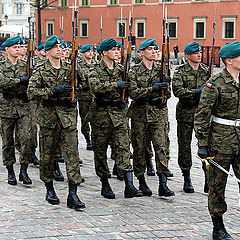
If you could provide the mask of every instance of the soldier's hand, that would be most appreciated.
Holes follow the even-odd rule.
[[[206,159],[208,156],[208,148],[205,146],[199,146],[198,149],[197,155],[202,159]]]
[[[199,87],[201,88],[194,89],[195,93],[195,94],[200,95],[203,88],[203,86]]]
[[[73,88],[69,85],[60,85],[56,86],[49,89],[51,90],[53,94],[57,95],[65,93],[63,94],[70,94],[72,92]]]
[[[29,77],[27,76],[22,76],[18,79],[20,79],[20,84],[24,85],[28,85],[29,81]]]
[[[127,89],[129,85],[130,84],[126,81],[118,80],[117,83],[118,88],[123,89]]]
[[[163,90],[163,91],[167,90],[167,82],[155,82],[152,87],[153,91],[159,91]]]

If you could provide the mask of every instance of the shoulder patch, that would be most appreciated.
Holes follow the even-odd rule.
[[[212,84],[211,83],[207,83],[206,87],[207,86],[209,88],[213,87],[212,86]]]
[[[130,74],[132,71],[132,69],[130,69],[129,72]]]
[[[36,70],[34,70],[33,69],[32,74],[36,73]]]
[[[90,70],[88,71],[92,71],[94,68],[94,67],[92,67],[88,69]]]
[[[178,73],[179,71],[180,70],[176,69],[175,68],[174,73]]]

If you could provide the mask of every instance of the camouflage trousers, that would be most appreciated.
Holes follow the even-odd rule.
[[[208,205],[209,211],[211,216],[222,216],[227,210],[227,205],[225,201],[225,191],[227,180],[228,175],[221,170],[211,164],[209,170],[207,171],[208,183],[209,187],[208,196]],[[214,159],[214,161],[218,163],[224,168],[229,171],[231,164],[236,177],[240,179],[240,154],[236,155],[217,154]]]
[[[147,164],[146,157],[146,146],[145,146],[147,138],[150,137],[149,139],[152,141],[155,154],[156,167],[158,176],[161,173],[169,173],[166,148],[167,140],[167,130],[165,126],[164,122],[160,122],[148,123],[135,121],[131,120],[131,130],[132,134],[131,135],[133,150],[133,163],[134,173],[136,177],[143,175],[146,169]]]
[[[9,166],[15,163],[16,162],[15,151],[15,147],[14,132],[15,134],[15,139],[18,139],[18,150],[20,153],[19,162],[28,164],[31,160],[31,150],[30,146],[31,140],[31,117],[29,116],[22,116],[24,117],[14,118],[9,118],[1,117],[2,133],[1,131],[2,139],[2,145],[3,165],[5,166]]]
[[[91,132],[94,153],[95,169],[97,176],[101,178],[108,176],[109,170],[107,162],[107,150],[108,146],[111,142],[114,147],[116,158],[115,162],[121,174],[128,172],[133,170],[130,161],[130,157],[129,140],[127,123],[123,123],[115,128],[110,120],[108,120],[108,126],[103,127],[95,125],[92,121],[91,125],[92,129],[92,134]]]
[[[177,127],[178,147],[178,164],[182,171],[183,170],[190,170],[192,165],[191,146],[192,136],[194,124],[191,122],[187,122],[177,121]]]
[[[88,136],[90,133],[89,121],[86,118],[86,116],[89,111],[90,105],[91,107],[91,102],[87,101],[79,101],[81,100],[78,101],[79,105],[79,113],[81,120],[81,132],[84,136]]]
[[[82,182],[82,177],[80,171],[79,159],[78,146],[78,134],[76,126],[74,126],[67,128],[63,128],[59,120],[55,128],[47,128],[40,125],[39,141],[40,149],[40,179],[46,183],[54,180],[54,157],[56,154],[56,148],[60,147],[62,151],[66,166],[66,171],[68,179],[69,180],[78,185]]]

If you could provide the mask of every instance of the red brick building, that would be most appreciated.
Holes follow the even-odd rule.
[[[121,42],[119,25],[121,21],[121,7],[122,9],[123,21],[125,25],[125,36],[129,36],[128,26],[129,12],[133,9],[134,22],[133,23],[133,35],[136,36],[136,44],[138,49],[140,42],[148,38],[155,38],[160,45],[161,44],[162,36],[163,1],[166,1],[168,19],[170,30],[170,50],[177,44],[181,53],[188,42],[197,41],[204,46],[212,46],[213,24],[216,6],[216,46],[222,46],[229,42],[240,40],[240,0],[76,0],[60,0],[53,2],[50,0],[43,0],[47,7],[41,10],[41,15],[42,37],[45,41],[50,35],[60,35],[60,23],[63,18],[64,41],[72,41],[72,13],[73,5],[76,2],[79,13],[79,33],[81,46],[88,43],[97,44],[101,41],[101,21],[103,29],[103,38],[112,37]]]

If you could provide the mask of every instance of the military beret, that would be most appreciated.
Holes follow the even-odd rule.
[[[5,51],[5,43],[4,41],[1,45],[1,50],[4,51]]]
[[[96,49],[99,54],[103,53],[102,52],[100,49],[100,44]]]
[[[43,49],[44,49],[44,45],[39,45],[41,46],[38,46],[37,50],[40,51]]]
[[[121,48],[122,44],[121,42],[117,42],[117,47],[120,48]]]
[[[92,49],[92,45],[91,44],[87,44],[82,47],[80,52],[82,53],[86,53],[85,52]]]
[[[15,44],[20,44],[21,42],[21,37],[19,36],[15,36],[17,37],[8,38],[5,42],[5,47],[9,47]]]
[[[61,42],[61,41],[59,37],[55,35],[54,35],[50,37],[46,40],[44,48],[45,50],[49,50],[54,47],[54,45],[62,43]]]
[[[22,38],[20,41],[20,44],[25,45],[27,45],[27,40]]]
[[[116,40],[112,38],[110,38],[102,40],[101,45],[100,43],[99,49],[102,51],[107,51],[113,48],[113,47],[117,47],[117,42]]]
[[[66,42],[61,41],[61,44],[62,48],[68,48],[68,43]]]
[[[218,52],[218,56],[221,58],[234,58],[240,56],[240,42],[236,41],[237,42],[233,42],[226,45],[222,47],[220,51]]]
[[[185,47],[184,52],[186,54],[191,54],[195,52],[201,51],[201,49],[202,49],[200,44],[197,42],[190,42],[192,43],[188,43]]]
[[[157,43],[154,44],[154,45],[157,51],[158,49],[159,51],[159,47]]]
[[[155,39],[151,38],[150,38],[142,42],[141,43],[139,49],[139,50],[143,50],[150,46],[155,46]]]
[[[36,46],[35,44],[35,50],[39,49],[38,48],[37,44]]]

